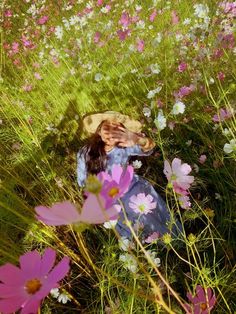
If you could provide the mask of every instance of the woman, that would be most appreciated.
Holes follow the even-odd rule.
[[[131,119],[130,117],[113,111],[105,111],[107,112],[94,114],[87,116],[83,119],[83,123],[84,127],[88,133],[92,134],[87,145],[86,145],[78,152],[77,159],[78,163],[77,168],[77,178],[79,186],[83,187],[88,173],[96,174],[102,171],[108,171],[110,174],[113,164],[119,164],[126,167],[130,156],[147,156],[151,154],[155,146],[154,141],[141,133],[142,125],[139,121]],[[145,240],[155,237],[161,237],[163,234],[168,233],[175,237],[183,230],[179,222],[174,222],[163,200],[148,181],[135,174],[131,183],[128,191],[121,199],[128,219],[134,228],[141,236]],[[123,211],[120,216],[116,225],[116,229],[120,235],[128,238],[132,237],[129,227],[125,224]]]

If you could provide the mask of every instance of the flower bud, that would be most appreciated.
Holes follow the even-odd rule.
[[[88,175],[88,177],[86,181],[86,183],[85,190],[91,193],[95,194],[99,194],[102,188],[102,184],[99,180],[96,175]]]

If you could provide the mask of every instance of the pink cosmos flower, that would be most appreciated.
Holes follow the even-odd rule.
[[[4,12],[4,16],[9,17],[11,17],[13,15],[11,10],[7,10]]]
[[[175,25],[179,23],[179,18],[176,12],[177,11],[172,11],[171,14],[171,20],[173,25]]]
[[[56,252],[48,247],[41,258],[40,254],[36,251],[27,252],[20,257],[20,268],[8,263],[0,267],[0,312],[4,314],[12,313],[20,309],[21,309],[21,314],[36,314],[40,305],[41,300],[45,298],[49,294],[50,290],[59,286],[57,283],[65,277],[69,270],[69,257],[64,257],[52,270],[56,257]]]
[[[35,71],[34,76],[37,80],[41,80],[42,78],[43,77],[39,74],[41,73],[36,72]]]
[[[189,86],[185,86],[181,87],[177,93],[175,92],[174,91],[174,95],[176,98],[180,98],[180,99],[190,94],[195,90],[195,86],[192,84]]]
[[[225,74],[224,73],[220,71],[217,75],[218,79],[221,81],[223,81],[225,78]]]
[[[149,18],[149,19],[152,23],[154,21],[156,16],[157,16],[157,11],[158,10],[154,9],[151,14]]]
[[[97,6],[102,6],[103,4],[103,0],[97,0]]]
[[[111,176],[106,172],[100,172],[98,175],[98,179],[103,182],[103,186],[101,192],[100,191],[101,196],[105,199],[106,208],[108,208],[113,204],[114,204],[116,200],[124,195],[128,190],[130,184],[133,178],[134,171],[133,167],[129,165],[125,171],[120,164],[114,164],[112,168],[111,175]]]
[[[137,42],[137,49],[139,52],[143,52],[144,48],[145,45],[144,40],[138,39]]]
[[[160,233],[159,232],[155,232],[153,233],[144,240],[145,243],[152,243],[158,239],[159,237],[160,239]]]
[[[147,195],[144,194],[144,193],[140,193],[136,195],[132,195],[130,198],[129,207],[134,210],[135,213],[147,215],[145,214],[152,212],[152,210],[156,208],[156,202],[152,202],[153,200],[153,196],[149,194]]]
[[[179,203],[181,208],[185,209],[189,209],[191,207],[191,203],[188,195],[179,195],[178,198]]]
[[[112,206],[105,210],[105,200],[100,196],[96,197],[96,195],[90,194],[84,203],[80,214],[74,205],[70,201],[65,201],[60,203],[56,203],[50,208],[43,206],[39,206],[35,208],[37,214],[36,218],[41,221],[50,226],[55,226],[73,224],[79,223],[94,224],[99,224],[117,218],[120,211],[121,207],[117,205]]]
[[[211,288],[204,289],[201,285],[197,285],[196,290],[196,294],[195,296],[191,295],[193,294],[187,293],[188,300],[193,304],[185,304],[185,308],[187,313],[190,314],[209,314],[211,310],[214,306],[216,302],[216,298]]]
[[[128,35],[132,32],[131,31],[130,29],[126,29],[125,31],[121,30],[118,30],[117,32],[118,38],[119,36],[120,41],[124,41],[125,40],[127,36],[130,36]]]
[[[38,23],[39,25],[43,25],[44,24],[48,21],[49,17],[47,16],[43,16],[39,18]]]
[[[94,43],[98,43],[99,42],[101,37],[101,33],[97,31],[94,36]]]
[[[131,20],[128,13],[127,12],[123,12],[125,13],[122,13],[121,17],[118,23],[120,24],[125,28],[126,28],[130,25],[131,21]]]
[[[22,89],[27,92],[31,91],[33,87],[31,84],[27,84],[23,86],[22,85]]]
[[[194,182],[194,177],[188,175],[191,171],[192,170],[190,166],[186,163],[181,164],[181,160],[177,158],[174,158],[171,165],[170,164],[167,160],[165,160],[164,165],[164,171],[163,171],[166,176],[168,180],[168,182],[172,184],[175,191],[180,194],[186,195],[186,190],[190,188],[190,184]]]
[[[231,110],[221,108],[219,112],[219,114],[214,115],[212,119],[215,122],[221,122],[230,118],[233,116],[233,111]]]
[[[178,66],[178,72],[184,72],[187,68],[187,64],[185,62],[181,62]]]
[[[207,156],[203,154],[203,156],[202,154],[199,158],[199,162],[202,164],[204,164],[207,158]]]
[[[13,42],[12,45],[12,49],[14,53],[15,54],[19,52],[19,43],[17,42]]]

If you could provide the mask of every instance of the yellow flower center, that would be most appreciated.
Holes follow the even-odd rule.
[[[108,193],[110,197],[114,198],[119,192],[119,189],[116,187],[114,187],[110,189],[109,193]]]
[[[202,310],[206,310],[207,308],[207,304],[206,303],[202,303],[201,302],[200,307]]]
[[[138,205],[140,206],[138,207],[141,212],[143,212],[145,209],[145,205],[144,204],[140,204],[142,205]]]
[[[31,294],[35,294],[38,290],[39,291],[42,285],[39,279],[35,278],[36,279],[32,279],[26,282],[25,288],[27,292],[27,293]]]

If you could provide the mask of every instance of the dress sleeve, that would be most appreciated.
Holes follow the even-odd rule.
[[[85,181],[87,177],[87,172],[85,158],[84,153],[81,149],[77,154],[77,179],[78,185],[82,187],[85,186]]]
[[[145,152],[141,149],[140,145],[136,144],[136,145],[130,147],[126,147],[125,150],[128,156],[148,156],[152,154],[154,150],[154,148],[150,150]]]

